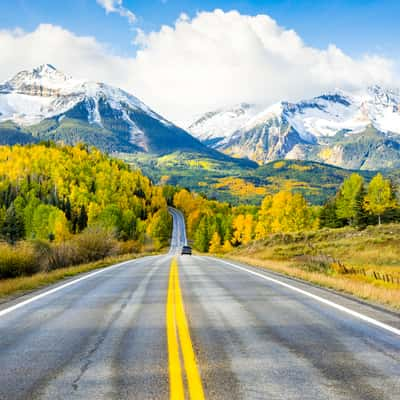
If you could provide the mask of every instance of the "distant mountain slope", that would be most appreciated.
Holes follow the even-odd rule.
[[[235,130],[216,142],[212,143],[212,147],[237,157],[247,157],[262,164],[278,159],[287,159],[310,160],[327,163],[346,168],[363,169],[400,168],[400,91],[386,90],[376,85],[368,89],[366,94],[356,96],[342,91],[337,91],[319,96],[309,100],[296,103],[280,102],[255,115],[233,118],[231,126],[238,122],[240,126]],[[211,131],[214,138],[218,137],[219,121],[222,114],[218,112],[207,119],[207,124],[191,126],[189,130],[202,141]]]
[[[124,91],[102,83],[75,80],[59,71],[51,65],[46,64],[32,70],[20,72],[13,78],[0,86],[0,143],[6,144],[23,143],[37,140],[50,139],[71,144],[81,141],[99,147],[102,151],[143,152],[159,154],[166,154],[173,151],[185,151],[221,157],[216,151],[208,148],[182,129],[176,126],[156,113],[135,97]]]
[[[31,135],[30,133],[23,130],[19,126],[12,122],[8,121],[0,124],[0,145],[10,145],[21,144],[36,143],[38,140]]]
[[[207,157],[194,159],[185,153],[173,153],[159,157],[152,157],[147,154],[125,154],[122,158],[141,170],[155,182],[181,186],[206,195],[210,198],[215,198],[221,201],[227,201],[233,204],[260,204],[263,198],[268,194],[275,193],[280,190],[288,190],[301,193],[313,204],[322,204],[330,197],[334,195],[345,178],[349,176],[353,171],[329,165],[308,161],[280,160],[256,167],[243,165],[241,166],[231,160],[217,160]],[[375,174],[368,171],[360,171],[367,181]]]

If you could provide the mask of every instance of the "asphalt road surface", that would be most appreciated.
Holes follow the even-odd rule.
[[[400,399],[400,318],[398,314],[388,312],[307,284],[243,265],[209,257],[174,255],[187,242],[182,215],[171,209],[175,221],[170,252],[166,255],[142,258],[74,278],[0,306],[0,399],[197,399],[354,399],[367,400]]]

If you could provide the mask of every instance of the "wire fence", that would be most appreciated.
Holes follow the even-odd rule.
[[[370,271],[366,271],[364,268],[360,268],[356,269],[351,267],[347,267],[342,263],[340,263],[343,272],[341,273],[348,274],[355,274],[362,275],[366,277],[371,277],[377,280],[400,285],[400,276],[396,276],[392,274],[379,272],[374,270]]]
[[[362,268],[347,267],[342,261],[325,254],[318,254],[316,255],[305,255],[297,256],[296,259],[304,264],[308,269],[321,271],[322,272],[328,273],[328,271],[334,271],[340,274],[347,275],[359,275],[376,280],[394,284],[400,285],[400,275],[395,275],[378,271]]]

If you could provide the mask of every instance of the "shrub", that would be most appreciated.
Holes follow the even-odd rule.
[[[25,275],[31,275],[39,271],[41,266],[34,247],[32,244],[25,242],[21,242],[14,246],[4,243],[0,243],[0,278],[12,278]]]
[[[79,259],[78,252],[72,241],[68,241],[57,244],[52,245],[50,254],[49,255],[48,270],[52,270],[66,267],[74,265],[79,263]]]
[[[40,270],[42,271],[46,271],[50,269],[50,261],[52,253],[52,248],[49,242],[44,240],[36,239],[38,240],[33,240],[29,242],[32,247],[33,247],[35,254],[36,260],[37,258],[39,265],[40,263]]]
[[[121,254],[140,253],[143,249],[143,245],[139,242],[135,240],[127,240],[129,241],[120,242],[119,245],[119,254]]]
[[[118,253],[118,244],[113,233],[109,230],[98,227],[93,227],[87,229],[82,233],[72,238],[71,241],[76,250],[76,263],[85,263],[99,260],[108,256]]]
[[[31,275],[40,271],[47,271],[91,262],[99,260],[111,255],[134,253],[139,253],[142,249],[140,243],[132,240],[126,242],[120,243],[115,239],[115,235],[109,230],[98,227],[92,227],[66,241],[59,243],[50,243],[44,240],[36,240],[29,242],[20,242],[13,246],[7,243],[0,243],[0,279],[17,277],[25,275]]]
[[[324,255],[319,255],[315,256],[311,255],[304,255],[296,257],[297,260],[301,262],[300,267],[307,271],[314,272],[321,272],[326,274],[330,274],[334,271],[333,266],[337,263],[332,257]]]

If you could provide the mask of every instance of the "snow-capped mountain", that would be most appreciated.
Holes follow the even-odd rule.
[[[309,100],[296,103],[280,102],[255,115],[240,120],[240,126],[221,140],[213,144],[214,148],[238,157],[247,157],[260,163],[264,163],[281,158],[314,160],[349,168],[379,169],[400,166],[400,91],[386,90],[378,86],[369,88],[364,94],[355,95],[339,90],[319,96]],[[203,140],[207,135],[207,130],[217,136],[218,123],[214,127],[209,119],[208,124],[201,133],[191,130],[193,134]],[[218,122],[218,114],[211,117]]]
[[[135,97],[120,89],[101,83],[73,79],[47,63],[30,71],[22,71],[0,86],[0,143],[9,142],[21,142],[37,139],[46,139],[61,140],[67,143],[82,141],[108,151],[118,151],[125,152],[140,151],[162,153],[178,150],[187,150],[201,152],[211,151],[186,132],[171,123],[156,113]]]
[[[210,112],[200,116],[188,127],[188,131],[194,136],[205,143],[211,145],[216,145],[224,139],[228,137],[243,126],[249,119],[257,114],[258,108],[252,104],[242,103],[235,106]]]

